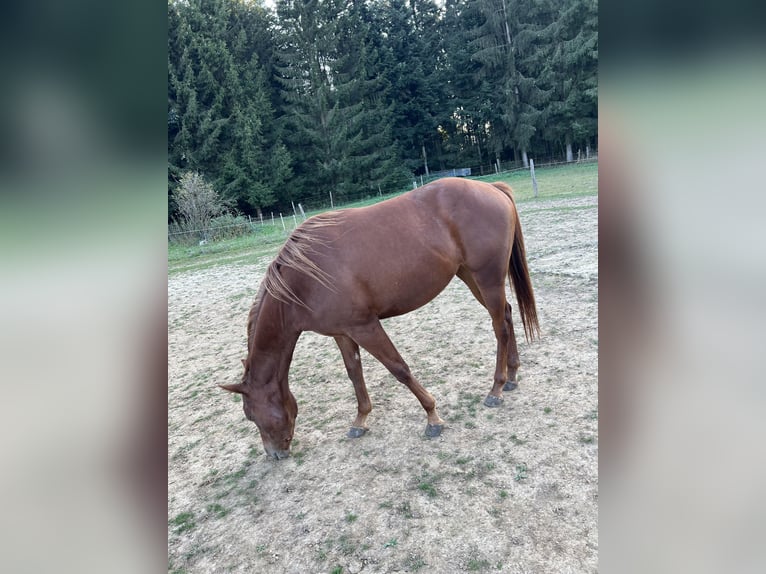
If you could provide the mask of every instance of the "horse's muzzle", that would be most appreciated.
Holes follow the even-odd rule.
[[[285,458],[289,457],[289,450],[273,450],[265,449],[266,453],[271,457],[277,460],[285,459]]]

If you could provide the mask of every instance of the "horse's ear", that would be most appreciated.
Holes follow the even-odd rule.
[[[237,383],[235,384],[229,384],[219,385],[219,387],[230,392],[241,394],[246,394],[246,386],[242,383]]]

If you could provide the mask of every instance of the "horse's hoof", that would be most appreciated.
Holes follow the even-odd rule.
[[[426,436],[430,438],[434,438],[440,436],[443,426],[444,425],[438,424],[432,424],[428,423],[425,432]]]
[[[503,388],[504,391],[511,391],[517,388],[519,384],[515,381],[508,380],[505,384]]]
[[[484,401],[484,405],[488,407],[496,407],[503,403],[503,398],[497,397],[493,395],[487,395]]]
[[[364,435],[369,429],[362,427],[355,427],[351,426],[347,434],[348,438],[358,438]]]

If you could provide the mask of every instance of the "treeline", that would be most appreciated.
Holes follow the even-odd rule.
[[[447,169],[512,161],[526,163],[528,157],[573,157],[573,150],[597,147],[597,78],[598,44],[596,0],[446,0],[443,5],[432,0],[277,0],[275,12],[256,0],[168,0],[168,168],[170,216],[176,211],[173,194],[184,172],[200,172],[229,203],[245,213],[333,196],[338,200],[366,193],[387,193],[409,185],[415,175]]]

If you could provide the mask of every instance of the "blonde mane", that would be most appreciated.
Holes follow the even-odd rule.
[[[250,312],[248,320],[248,343],[254,329],[263,296],[267,293],[281,302],[299,305],[308,309],[307,305],[294,292],[283,276],[282,269],[289,268],[299,272],[315,280],[327,288],[334,291],[333,279],[311,259],[311,255],[316,253],[314,246],[327,246],[327,242],[315,232],[320,229],[337,225],[343,220],[342,212],[335,211],[318,215],[309,219],[293,231],[277,255],[268,268]]]

